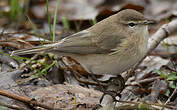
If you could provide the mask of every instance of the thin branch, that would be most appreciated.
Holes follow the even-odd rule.
[[[176,31],[177,31],[177,19],[174,20],[167,24],[164,24],[154,35],[153,34],[149,40],[149,45],[148,48],[149,46],[148,53],[155,49],[161,41]]]
[[[151,103],[147,102],[149,103],[145,102],[138,102],[128,101],[118,100],[118,102],[123,103],[135,104],[139,104],[144,103],[151,106],[152,105],[156,106],[169,108],[176,109],[177,109],[177,107],[175,106],[168,105],[164,105],[156,103]]]
[[[152,82],[158,79],[164,79],[160,76],[156,76],[158,77],[147,78],[142,80],[136,81],[134,81],[128,84],[125,85],[127,86],[134,86],[144,83]]]
[[[4,90],[0,89],[0,95],[10,98],[17,100],[22,102],[27,103],[34,106],[38,106],[44,108],[48,110],[61,110],[57,108],[50,107],[45,104],[38,103],[37,101],[33,100],[30,99],[30,98],[22,96],[19,96],[17,95]]]
[[[177,85],[176,83],[176,87],[171,95],[168,99],[164,104],[165,105],[168,103],[175,94],[177,91]],[[164,108],[160,109],[163,110],[163,109]]]

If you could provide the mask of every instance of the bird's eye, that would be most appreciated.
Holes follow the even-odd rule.
[[[135,26],[137,24],[130,22],[132,23],[128,23],[128,26],[131,27],[131,28]]]

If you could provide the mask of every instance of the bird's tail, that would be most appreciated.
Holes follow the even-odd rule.
[[[30,48],[17,50],[12,52],[11,55],[11,56],[20,55],[31,54],[38,53],[44,51],[49,51],[54,48],[56,48],[56,43],[52,44],[49,44],[41,46],[37,46]]]

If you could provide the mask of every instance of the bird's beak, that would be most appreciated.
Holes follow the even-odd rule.
[[[151,24],[155,24],[157,22],[154,20],[150,20],[148,19],[144,21],[143,24],[147,25]]]

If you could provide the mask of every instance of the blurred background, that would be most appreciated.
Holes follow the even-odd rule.
[[[147,18],[153,19],[157,21],[159,25],[161,25],[177,17],[177,0],[57,0],[43,0],[0,0],[0,27],[4,28],[8,27],[9,28],[24,30],[28,30],[36,28],[36,33],[40,34],[45,34],[51,36],[49,24],[53,25],[54,20],[52,19],[56,18],[56,33],[59,36],[55,39],[60,39],[61,37],[66,36],[74,31],[74,32],[82,30],[89,27],[99,21],[107,17],[120,11],[121,10],[131,8],[129,9],[134,9],[144,14]],[[150,29],[154,31],[159,27],[157,26]],[[55,16],[55,12],[58,14]],[[57,6],[58,3],[58,8]]]

